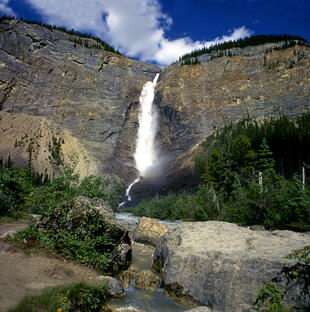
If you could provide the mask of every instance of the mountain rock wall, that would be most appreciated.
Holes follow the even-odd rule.
[[[77,141],[92,159],[93,169],[83,169],[85,173],[108,174],[128,185],[136,176],[134,166],[133,155],[138,124],[138,101],[144,83],[153,79],[156,73],[160,72],[154,101],[160,116],[160,125],[156,143],[168,165],[162,180],[162,185],[184,180],[184,176],[192,174],[193,158],[199,149],[199,143],[209,134],[228,123],[237,121],[248,114],[253,117],[262,118],[272,115],[285,115],[293,117],[309,110],[310,86],[310,48],[305,46],[297,46],[281,50],[269,50],[276,44],[268,44],[255,47],[233,50],[235,56],[210,59],[210,55],[203,55],[199,57],[201,64],[193,65],[181,65],[176,63],[162,69],[154,65],[137,61],[94,47],[98,43],[92,39],[82,38],[57,30],[51,30],[45,27],[16,20],[5,20],[0,25],[0,114],[8,114],[42,119],[54,126],[60,128]],[[0,155],[17,155],[13,142],[19,141],[21,137],[6,137],[8,132],[2,131],[2,142],[12,142],[0,145]],[[12,122],[6,117],[0,121],[2,128],[12,127],[10,134],[20,133],[22,123]],[[34,159],[31,164],[35,170],[43,170],[49,163],[38,165]],[[29,128],[22,128],[25,133],[32,128],[29,122]],[[151,190],[158,180],[149,185]]]
[[[0,26],[0,107],[3,112],[8,112],[12,114],[21,113],[38,117],[43,117],[65,129],[74,137],[78,139],[85,149],[98,161],[98,173],[109,173],[124,177],[125,168],[129,168],[123,164],[132,162],[132,152],[134,148],[134,141],[137,125],[137,113],[139,95],[145,82],[153,79],[155,74],[161,70],[154,65],[135,61],[113,53],[107,52],[102,49],[84,47],[86,42],[89,47],[98,43],[93,39],[82,38],[83,45],[75,44],[76,37],[57,30],[50,30],[41,26],[13,20],[3,22]]]

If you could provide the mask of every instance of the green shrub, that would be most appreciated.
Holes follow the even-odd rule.
[[[285,258],[293,260],[295,264],[283,267],[281,272],[279,272],[286,280],[286,284],[283,289],[282,289],[273,283],[269,282],[264,284],[256,297],[256,300],[253,306],[257,311],[272,312],[304,311],[309,311],[310,307],[309,305],[310,297],[310,278],[309,280],[310,272],[310,246],[307,246],[302,249],[295,250],[287,256]],[[294,298],[295,302],[295,307],[283,302],[285,295],[289,293],[290,290],[300,290],[298,296]]]
[[[18,246],[30,251],[37,249],[43,249],[51,253],[55,253],[61,255],[65,258],[74,260],[82,264],[88,265],[101,272],[109,273],[118,270],[117,265],[112,258],[112,252],[114,248],[119,242],[124,232],[113,225],[106,223],[104,218],[97,210],[84,207],[82,210],[78,203],[73,200],[70,200],[55,207],[51,207],[42,212],[41,223],[42,225],[40,231],[31,226],[23,231],[16,234],[14,238]]]
[[[253,306],[256,306],[258,311],[265,312],[288,312],[289,310],[282,302],[284,295],[284,293],[279,287],[272,283],[266,283],[257,296],[256,301]]]
[[[83,283],[78,283],[67,286],[56,287],[43,290],[38,296],[27,296],[14,308],[9,310],[9,312],[42,312],[40,311],[49,312],[98,312],[103,311],[103,307],[108,297],[108,292],[107,287],[104,283],[101,287],[90,286],[82,282]]]

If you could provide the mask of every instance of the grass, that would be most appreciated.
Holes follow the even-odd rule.
[[[96,312],[103,311],[103,307],[108,297],[108,289],[106,284],[102,284],[101,286],[90,286],[82,282],[64,286],[49,288],[42,291],[39,295],[27,296],[14,308],[7,311],[10,312],[79,312]]]

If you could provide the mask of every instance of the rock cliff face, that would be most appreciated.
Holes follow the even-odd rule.
[[[43,119],[60,128],[77,141],[92,159],[86,174],[93,172],[112,175],[127,184],[133,180],[136,174],[133,165],[133,153],[138,124],[138,99],[144,83],[153,79],[157,72],[161,72],[156,89],[155,101],[160,115],[160,129],[156,139],[158,147],[169,162],[170,170],[165,170],[166,174],[163,184],[172,183],[176,177],[181,181],[193,163],[191,159],[199,148],[197,144],[213,131],[230,121],[237,121],[247,114],[261,118],[266,116],[284,114],[292,117],[309,110],[310,86],[310,47],[301,46],[265,53],[272,45],[259,46],[235,51],[236,56],[211,59],[206,55],[200,57],[201,64],[191,66],[176,64],[167,67],[162,70],[154,65],[140,62],[100,49],[85,47],[85,41],[89,47],[98,43],[90,39],[82,38],[83,45],[75,44],[76,36],[21,21],[13,20],[0,23],[0,102],[1,114],[8,113],[12,115],[23,114],[39,120]],[[18,154],[13,142],[0,149],[1,155]],[[14,122],[9,125],[12,133],[27,132],[27,127],[21,128],[20,124]],[[48,166],[48,162],[39,166],[34,160],[31,165],[38,170]],[[157,181],[145,181],[145,185],[151,189]],[[15,137],[7,141],[19,141],[21,137]],[[4,128],[8,127],[3,118],[1,122]],[[3,142],[8,132],[2,132]],[[140,192],[145,193],[145,189],[140,186]],[[28,160],[20,154],[26,164]],[[29,132],[33,126],[29,122]],[[135,191],[139,191],[138,184]]]
[[[89,48],[73,43],[76,37],[57,30],[52,31],[41,26],[14,20],[3,22],[0,26],[0,107],[3,112],[9,112],[13,114],[21,113],[39,118],[44,118],[68,131],[72,137],[76,138],[96,161],[98,174],[105,173],[113,173],[117,176],[126,176],[124,163],[131,161],[137,124],[137,108],[138,100],[143,84],[147,81],[152,80],[160,68],[153,65],[135,61],[101,49]],[[84,44],[91,46],[98,43],[90,39],[83,39]],[[20,129],[20,124],[12,123],[13,129]],[[14,142],[8,153],[14,154]]]

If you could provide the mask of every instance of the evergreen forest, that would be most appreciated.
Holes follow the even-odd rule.
[[[163,196],[158,196],[149,201],[145,201],[139,204],[135,212],[141,215],[146,215],[157,218],[192,220],[220,220],[235,223],[246,226],[257,224],[263,225],[266,229],[287,229],[303,231],[310,229],[310,189],[309,185],[310,169],[310,114],[305,114],[294,119],[290,119],[284,116],[279,118],[271,117],[261,122],[247,117],[235,124],[228,125],[206,138],[203,144],[203,150],[195,159],[196,172],[200,175],[201,181],[195,193],[170,194]]]

